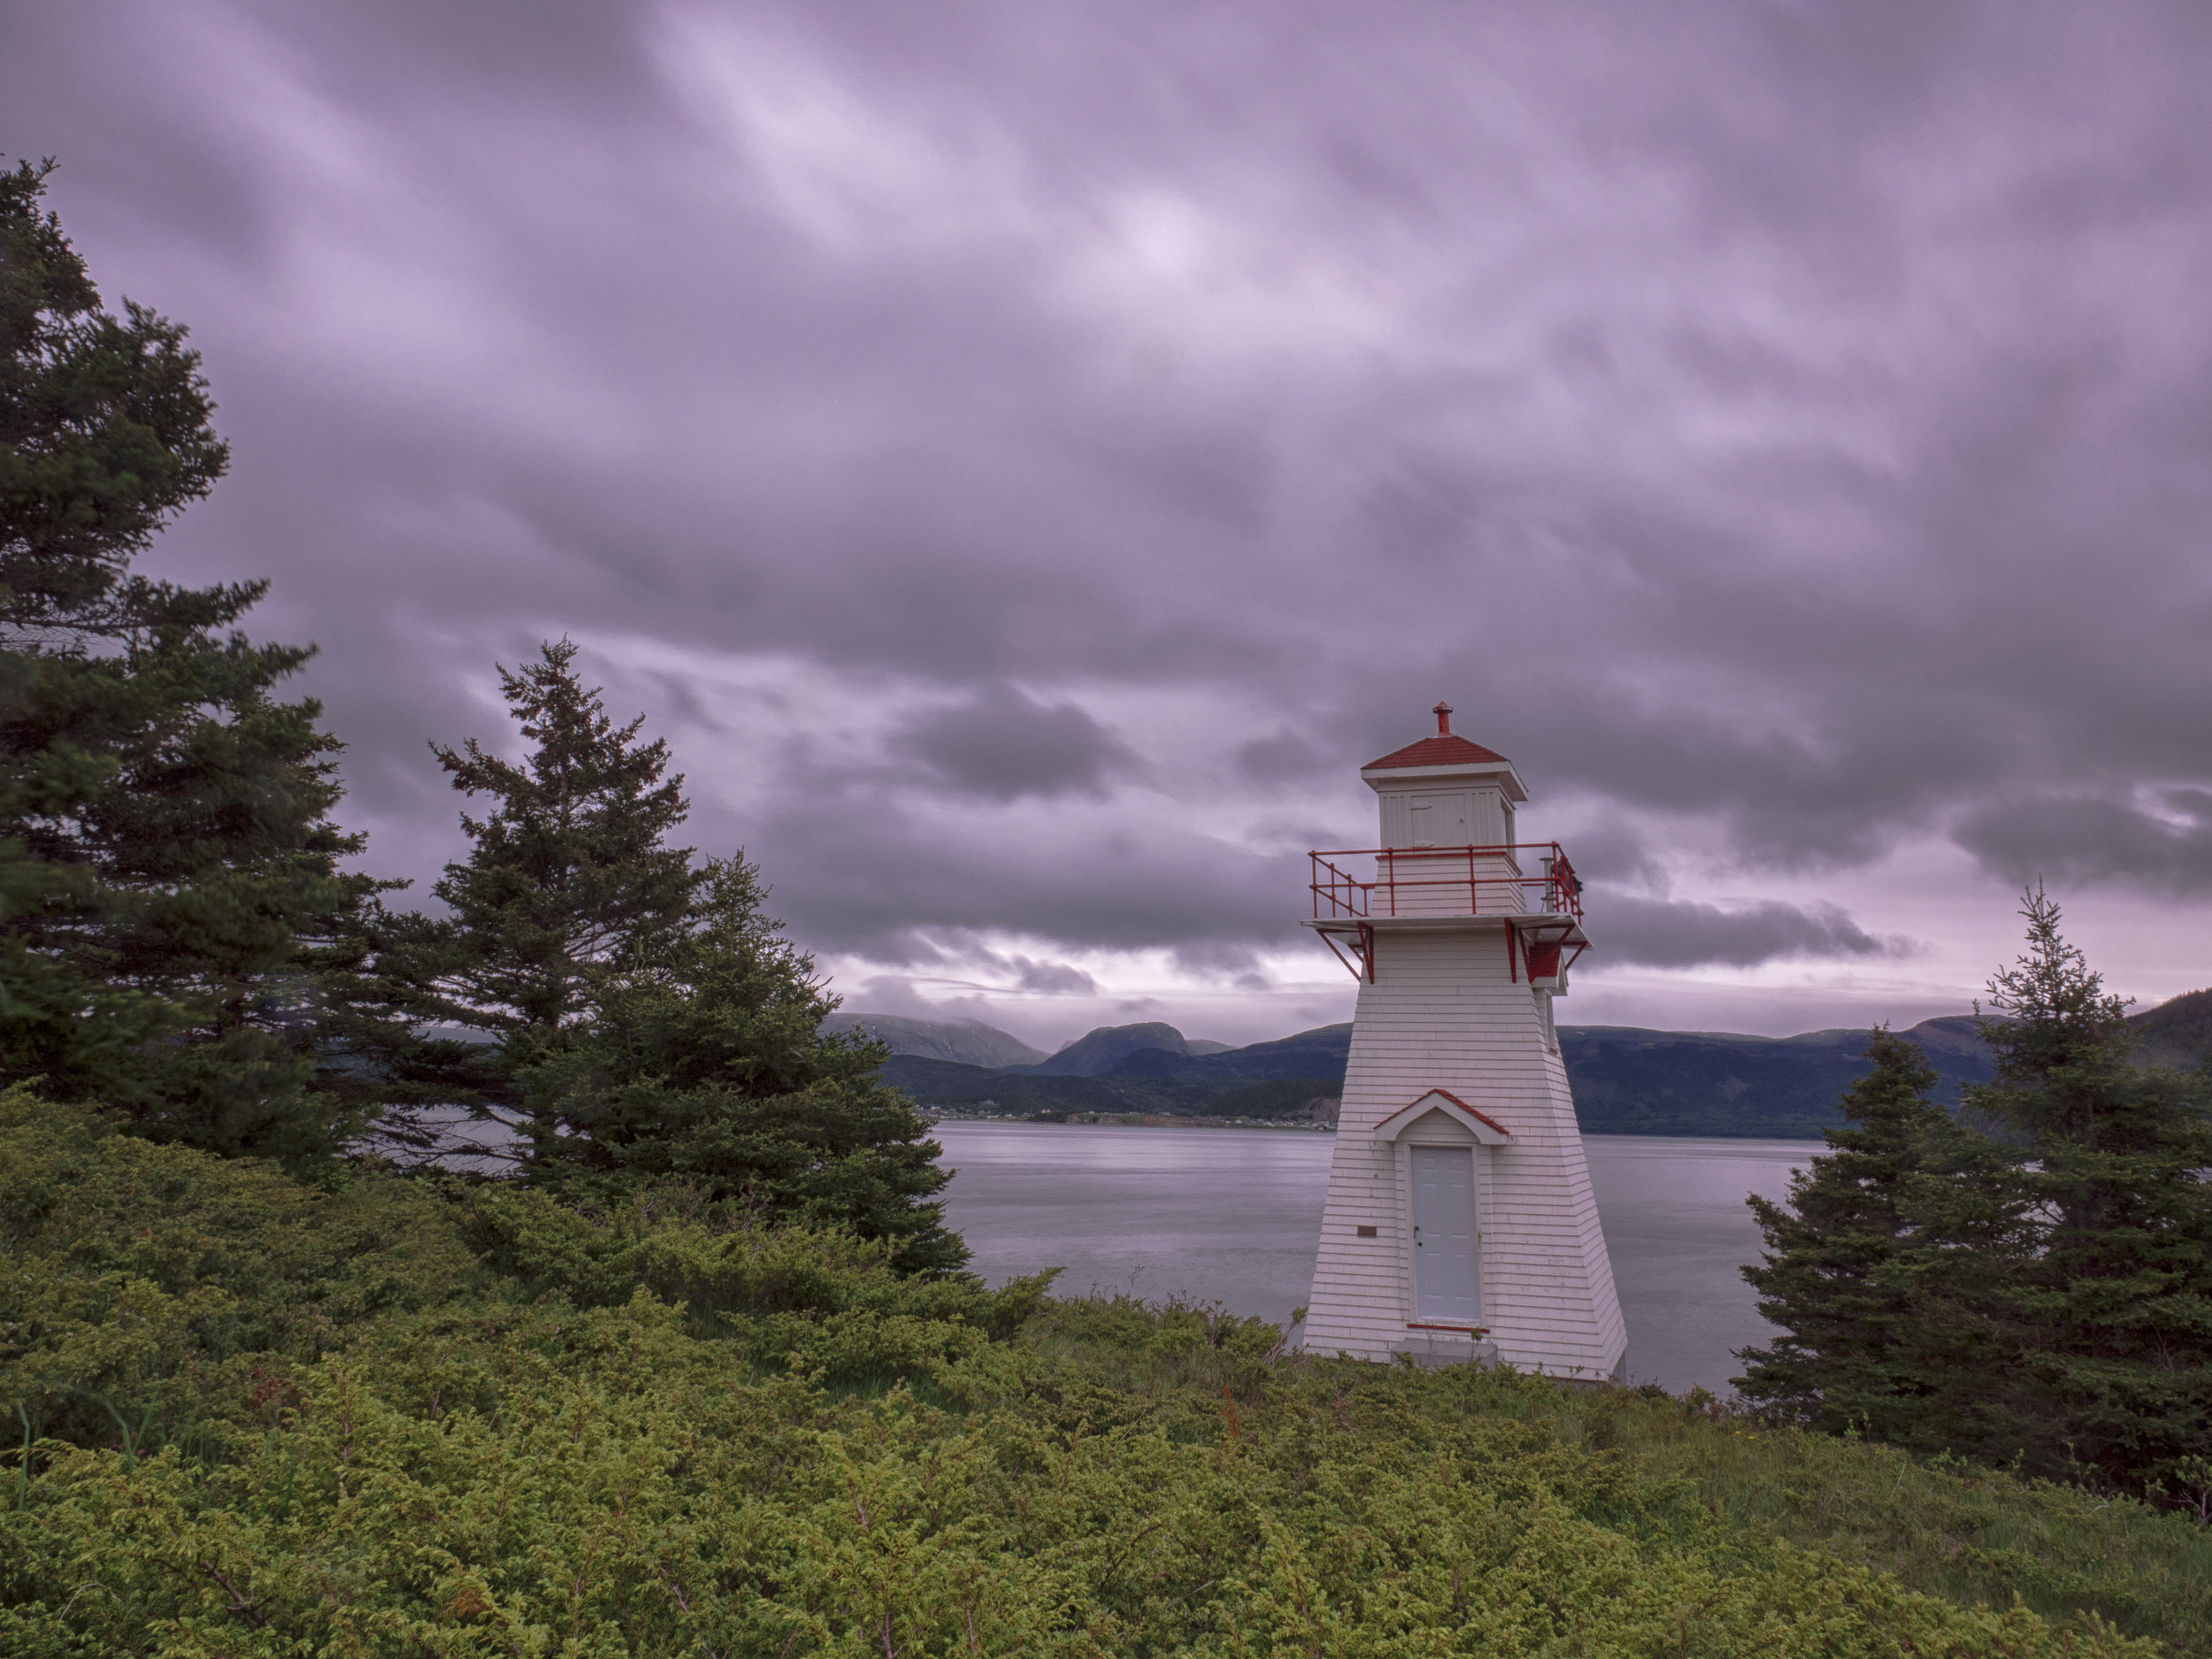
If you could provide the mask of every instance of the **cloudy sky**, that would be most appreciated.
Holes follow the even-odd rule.
[[[375,868],[425,878],[462,845],[426,739],[503,738],[493,667],[568,634],[620,713],[645,712],[687,772],[702,849],[747,849],[854,1009],[979,1016],[1049,1047],[1096,1024],[1153,1018],[1234,1042],[1349,1017],[1351,980],[1300,928],[1307,849],[1372,844],[1361,763],[1424,733],[1437,698],[1529,780],[1524,833],[1563,841],[1589,876],[1593,936],[1564,1018],[1778,1033],[1960,1010],[2019,938],[2013,894],[2039,872],[2115,987],[2150,1002],[2212,980],[2212,7],[2176,4],[1752,0],[1586,4],[839,0],[839,4],[12,2],[0,18],[0,152],[62,160],[49,195],[103,285],[191,325],[236,454],[232,476],[166,538],[162,573],[274,579],[258,632],[322,647],[307,681],[349,744],[348,824],[369,829]]]

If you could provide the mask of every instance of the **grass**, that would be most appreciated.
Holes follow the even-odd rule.
[[[421,1637],[334,1651],[488,1652],[453,1609],[497,1604],[516,1625],[558,1617],[627,1653],[781,1651],[805,1621],[838,1624],[863,1593],[909,1611],[917,1651],[940,1652],[987,1591],[1004,1652],[1166,1653],[1806,1655],[2212,1653],[2212,1531],[2106,1494],[1766,1424],[1701,1394],[1581,1385],[1467,1366],[1435,1372],[1283,1352],[1279,1328],[1210,1304],[899,1279],[880,1248],[832,1233],[710,1225],[653,1202],[601,1216],[525,1192],[479,1192],[366,1175],[338,1192],[113,1134],[71,1110],[0,1099],[0,1411],[16,1418],[0,1454],[0,1652],[170,1652],[188,1625],[221,1652],[273,1654],[257,1617],[303,1652],[373,1617]],[[217,1590],[203,1563],[257,1578],[251,1595]]]
[[[1275,1328],[1210,1305],[1112,1294],[1052,1302],[1022,1335],[1025,1341],[1100,1388],[1153,1401],[1168,1415],[1217,1433],[1225,1388],[1241,1405],[1243,1426],[1264,1434],[1271,1405],[1318,1402],[1341,1414],[1349,1400],[1386,1398],[1422,1417],[1484,1415],[1547,1429],[1557,1445],[1625,1455],[1647,1494],[1666,1491],[1748,1540],[1779,1540],[1893,1575],[1910,1589],[1958,1604],[2002,1610],[2019,1603],[2055,1622],[2092,1612],[2131,1636],[2154,1640],[2176,1655],[2212,1653],[2212,1529],[2131,1500],[1949,1460],[1920,1460],[1883,1445],[1767,1424],[1699,1390],[1679,1398],[1657,1388],[1573,1386],[1505,1372],[1426,1372],[1277,1351]]]

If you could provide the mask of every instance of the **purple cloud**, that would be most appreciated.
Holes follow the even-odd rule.
[[[1303,849],[1373,838],[1357,764],[1415,736],[1439,695],[1532,780],[1531,834],[1587,831],[1594,873],[1678,895],[1593,910],[1601,949],[1625,964],[1898,964],[1891,933],[1929,939],[1923,1000],[1977,985],[2013,927],[2004,886],[2031,865],[2144,911],[2145,962],[2182,963],[2208,919],[2198,795],[2212,787],[2212,588],[2202,459],[2212,434],[2212,318],[2194,293],[2212,251],[2200,90],[2212,16],[2195,4],[1836,6],[1720,0],[1582,12],[1437,0],[1373,16],[1309,3],[1233,17],[1171,6],[604,4],[273,7],[250,0],[90,0],[15,19],[0,71],[0,150],[62,157],[51,197],[104,284],[193,325],[237,468],[155,556],[159,574],[275,579],[257,631],[323,646],[309,678],[348,743],[349,809],[380,869],[425,876],[458,844],[424,740],[499,733],[488,664],[570,632],[623,708],[648,710],[693,779],[699,844],[759,857],[796,933],[856,974],[955,970],[1024,995],[1154,995],[1298,973]]]

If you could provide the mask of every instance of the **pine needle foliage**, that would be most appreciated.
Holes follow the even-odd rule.
[[[38,634],[58,641],[135,636],[161,620],[207,626],[256,588],[229,588],[188,593],[131,574],[130,563],[179,511],[206,495],[228,466],[228,448],[211,430],[212,403],[184,327],[127,301],[122,319],[110,313],[54,213],[41,209],[52,161],[0,172],[0,627],[14,639]]]
[[[2138,1063],[2124,1007],[2060,930],[2060,906],[2039,887],[2024,895],[2026,950],[1992,979],[1983,1033],[1995,1061],[1993,1081],[1967,1090],[1962,1116],[1992,1133],[1955,1122],[1925,1098],[1934,1074],[1906,1044],[1878,1030],[1870,1043],[1877,1068],[1843,1097],[1849,1128],[1829,1132],[1830,1151],[1793,1179],[1787,1206],[1751,1199],[1768,1244],[1763,1263],[1745,1271],[1783,1335],[1763,1349],[1745,1350],[1744,1395],[1786,1418],[2133,1493],[2212,1518],[2212,1077]]]
[[[2018,1425],[1983,1398],[1977,1384],[2013,1350],[2009,1326],[1987,1316],[1993,1297],[2031,1254],[2033,1243],[2011,1153],[1957,1124],[1929,1097],[1939,1076],[1917,1046],[1878,1026],[1869,1036],[1873,1071],[1853,1084],[1839,1102],[1847,1125],[1824,1132],[1829,1151],[1793,1175],[1786,1205],[1754,1194],[1749,1202],[1767,1244],[1763,1263],[1743,1271],[1761,1296],[1760,1314],[1784,1332],[1767,1347],[1738,1351],[1747,1373],[1736,1382],[1744,1398],[1832,1432],[1855,1427],[1915,1449],[2003,1456],[2017,1443]]]
[[[319,704],[277,695],[312,649],[254,644],[233,627],[266,590],[261,581],[188,589],[134,573],[131,563],[179,511],[206,495],[228,464],[206,387],[182,327],[134,304],[111,315],[54,216],[40,206],[50,168],[23,165],[0,176],[0,1080],[42,1077],[53,1092],[111,1106],[149,1137],[308,1163],[335,1152],[365,1113],[329,1056],[342,1032],[380,1018],[352,996],[364,959],[354,922],[387,885],[340,869],[363,841],[335,826],[338,741],[319,730]]]
[[[588,1016],[594,1004],[595,976],[622,964],[650,961],[663,941],[682,927],[701,879],[690,865],[694,849],[666,846],[665,839],[688,815],[680,776],[668,777],[665,740],[640,741],[643,716],[618,727],[606,711],[601,690],[584,686],[574,666],[579,648],[565,639],[542,646],[539,661],[514,672],[499,668],[503,693],[531,753],[518,765],[468,740],[457,747],[431,746],[456,790],[491,803],[481,818],[464,812],[461,826],[472,844],[470,858],[449,866],[433,893],[450,909],[457,952],[426,1009],[457,1025],[495,1034],[531,1032],[541,1038]]]
[[[430,1030],[388,1056],[388,1071],[419,1094],[443,1082],[447,1099],[470,1099],[517,1131],[525,1179],[577,1202],[616,1205],[649,1187],[671,1182],[762,1217],[845,1227],[895,1245],[902,1269],[917,1272],[956,1269],[967,1253],[942,1222],[938,1148],[910,1101],[876,1079],[887,1053],[878,1043],[819,1030],[836,1006],[810,957],[764,911],[759,870],[739,856],[695,861],[694,849],[666,844],[689,810],[664,740],[643,738],[643,718],[618,726],[580,673],[577,646],[565,639],[500,682],[528,755],[511,762],[475,741],[434,749],[457,789],[489,805],[461,819],[472,848],[435,887],[448,917],[395,918],[383,957],[395,1001]],[[489,1041],[457,1042],[438,1027]]]
[[[2016,1416],[2042,1428],[2029,1448],[2030,1466],[2057,1472],[2083,1464],[2128,1487],[2163,1494],[2212,1513],[2212,1077],[2136,1063],[2124,1001],[2107,992],[2082,951],[2062,936],[2060,906],[2039,888],[2024,895],[2027,950],[1992,979],[1986,1034],[1997,1063],[1993,1080],[1970,1092],[1970,1104],[2024,1139],[2030,1159],[2016,1178],[2037,1217],[2038,1252],[2008,1283],[2001,1305],[2023,1332],[2018,1355],[1990,1384]]]
[[[596,978],[589,1018],[548,1037],[528,1033],[511,1042],[531,1140],[533,1180],[572,1197],[602,1202],[670,1180],[770,1217],[842,1226],[897,1244],[899,1263],[911,1271],[956,1269],[967,1258],[964,1244],[943,1225],[941,1194],[948,1180],[925,1121],[903,1095],[878,1080],[885,1049],[858,1034],[824,1034],[820,1024],[836,1007],[809,956],[782,936],[780,924],[764,914],[757,867],[739,859],[705,862],[687,926]]]

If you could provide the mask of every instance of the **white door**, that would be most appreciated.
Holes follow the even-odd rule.
[[[1479,1302],[1471,1148],[1418,1147],[1410,1148],[1413,1198],[1417,1320],[1472,1325],[1479,1323]]]

